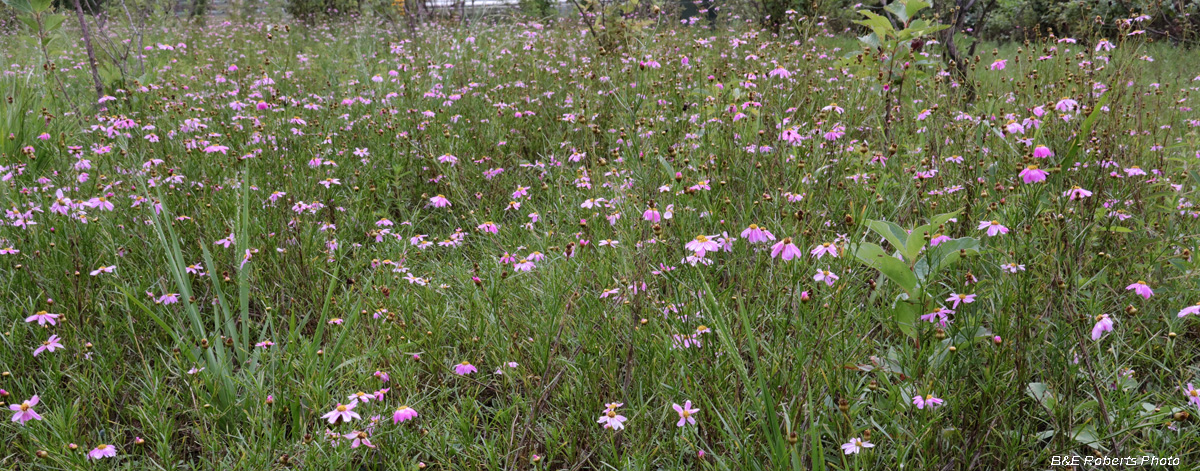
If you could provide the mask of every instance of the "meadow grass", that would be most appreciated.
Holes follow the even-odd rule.
[[[37,418],[0,424],[0,467],[7,469],[924,469],[1042,469],[1057,455],[1180,457],[1183,468],[1200,465],[1199,396],[1200,321],[1196,275],[1198,151],[1194,52],[1129,35],[1098,51],[1099,37],[981,46],[968,85],[941,68],[936,44],[925,49],[936,65],[927,79],[908,81],[888,104],[879,81],[839,61],[858,45],[845,33],[802,20],[778,36],[748,27],[680,27],[664,21],[620,50],[600,50],[579,23],[426,26],[413,32],[348,22],[322,26],[228,24],[155,31],[145,38],[144,75],[111,84],[101,103],[91,92],[85,54],[76,42],[56,54],[54,72],[16,36],[4,37],[3,198],[7,216],[0,237],[0,281],[4,288],[0,402],[18,408],[36,394]],[[958,261],[918,276],[930,321],[897,322],[909,290],[854,255],[869,244],[904,254],[905,230],[929,223],[912,249]],[[332,424],[324,416],[350,404],[357,418]],[[752,223],[774,235],[763,244],[742,234]],[[961,253],[932,246],[940,234],[964,244]],[[1026,182],[1030,165],[1049,171],[1042,181]],[[673,406],[689,401],[695,411],[687,422]],[[394,424],[402,405],[419,414]],[[36,352],[54,334],[62,347]],[[918,258],[892,259],[907,271]],[[884,220],[902,229],[884,238]]]

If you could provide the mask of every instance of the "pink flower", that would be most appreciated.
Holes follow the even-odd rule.
[[[1189,315],[1200,315],[1200,303],[1184,308],[1179,312],[1177,317],[1181,318],[1185,317]]]
[[[36,357],[44,351],[54,352],[55,350],[64,348],[64,346],[60,343],[61,339],[58,335],[51,335],[48,340],[44,341],[41,345],[34,350],[33,355]]]
[[[864,449],[874,447],[875,445],[860,438],[855,437],[846,443],[841,445],[841,448],[845,455],[857,454]]]
[[[353,431],[342,436],[346,439],[352,440],[351,449],[361,446],[366,446],[370,448],[375,448],[375,446],[370,442],[368,433],[361,431]]]
[[[115,446],[104,444],[100,444],[87,454],[87,458],[93,460],[98,460],[107,457],[115,457],[116,453]]]
[[[452,205],[449,200],[443,195],[440,194],[433,197],[429,200],[431,206],[438,208],[453,206]]]
[[[1126,287],[1126,290],[1133,290],[1137,294],[1143,296],[1143,298],[1148,299],[1153,295],[1153,292],[1149,286],[1143,281],[1138,281],[1138,282],[1131,284]]]
[[[976,294],[960,294],[952,293],[945,301],[952,303],[952,308],[957,309],[960,302],[966,304],[973,303],[976,297]]]
[[[792,243],[792,239],[789,237],[785,237],[785,238],[773,245],[771,255],[772,258],[779,257],[786,261],[788,261],[794,258],[802,257],[802,251]]]
[[[1092,196],[1093,193],[1078,186],[1074,186],[1073,188],[1063,193],[1062,196],[1067,197],[1072,201]]]
[[[999,234],[1006,234],[1010,231],[1008,228],[1002,225],[996,220],[990,221],[981,221],[978,227],[979,230],[987,229],[987,235],[993,237]]]
[[[827,270],[817,270],[817,274],[813,278],[817,282],[824,281],[828,286],[832,287],[839,278],[837,275]]]
[[[1103,336],[1104,332],[1112,331],[1114,326],[1114,322],[1108,314],[1102,314],[1096,317],[1097,321],[1091,332],[1091,336],[1094,341],[1099,339]]]
[[[352,410],[357,406],[357,402],[352,402],[349,404],[345,404],[338,403],[334,410],[321,417],[327,419],[330,424],[334,424],[340,419],[344,422],[349,422],[355,419],[361,419],[361,416]]]
[[[11,411],[15,412],[11,420],[14,422],[19,422],[23,427],[27,421],[34,420],[43,420],[43,418],[32,408],[37,405],[40,400],[38,396],[34,394],[30,399],[19,404],[11,404],[9,407]]]
[[[753,244],[758,243],[766,243],[775,240],[775,236],[767,230],[761,228],[755,224],[752,224],[741,233],[741,237],[745,238],[749,242]]]
[[[648,208],[643,214],[644,221],[645,220],[653,223],[657,223],[661,221],[661,213],[657,209],[653,208]]]
[[[1048,174],[1049,173],[1044,170],[1039,169],[1037,165],[1030,165],[1018,174],[1025,184],[1030,184],[1045,181]]]
[[[1006,65],[1006,59],[999,59],[992,63],[989,67],[990,70],[995,71],[1003,70]]]
[[[836,258],[839,256],[837,246],[829,242],[815,246],[809,253],[819,259],[826,254]]]
[[[1054,156],[1054,152],[1045,146],[1036,146],[1032,155],[1036,158],[1046,158]]]
[[[488,221],[477,226],[477,229],[484,232],[494,234],[498,234],[498,227],[494,222]]]
[[[514,270],[517,271],[527,272],[535,268],[535,264],[526,259],[521,259],[518,263],[514,264]]]
[[[386,383],[390,380],[390,376],[385,372],[377,370],[373,375],[378,378],[384,383]]]
[[[944,242],[952,240],[951,238],[943,234],[936,234],[930,241],[930,246],[935,247]]]
[[[700,235],[688,243],[684,246],[689,250],[693,251],[698,258],[702,258],[707,252],[712,251],[714,252],[720,250],[720,245],[715,241],[704,235]]]
[[[626,417],[616,412],[616,408],[620,407],[623,403],[612,403],[607,404],[605,413],[598,418],[597,423],[602,424],[604,429],[611,429],[615,431],[621,430],[624,426],[623,424],[627,419]]]
[[[696,422],[693,416],[699,409],[693,409],[691,401],[688,399],[682,407],[677,404],[673,404],[673,408],[679,416],[679,420],[676,425],[679,427],[683,427],[689,423],[695,425]]]
[[[40,325],[45,325],[47,322],[51,325],[56,325],[56,321],[59,316],[58,314],[51,314],[44,311],[40,311],[35,314],[25,319],[25,322],[30,323],[36,321]]]
[[[461,363],[454,366],[454,370],[455,374],[460,375],[465,375],[476,372],[477,368],[466,361],[461,362]]]
[[[942,307],[930,313],[920,316],[920,319],[932,323],[936,323],[943,327],[944,327],[949,323],[948,316],[949,314],[953,314],[955,311]]]
[[[928,407],[932,409],[942,405],[945,401],[943,399],[935,397],[933,394],[929,394],[923,397],[918,395],[913,398],[913,403],[919,410]]]
[[[1188,402],[1200,408],[1200,391],[1195,388],[1192,383],[1187,383],[1187,389],[1186,394],[1188,398]]]
[[[101,273],[113,273],[116,267],[115,265],[111,266],[102,266],[99,268],[90,272],[90,276],[95,276]]]
[[[401,406],[393,413],[393,421],[395,425],[409,420],[415,419],[419,415],[416,410],[406,406]]]

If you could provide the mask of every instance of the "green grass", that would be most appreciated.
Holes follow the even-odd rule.
[[[0,424],[0,469],[700,469],[1044,469],[1054,455],[1177,456],[1185,469],[1200,462],[1200,432],[1184,386],[1200,382],[1200,316],[1176,316],[1200,300],[1196,276],[1198,167],[1193,77],[1200,74],[1194,53],[1136,38],[1120,41],[1102,70],[1091,37],[1077,44],[981,45],[973,101],[946,76],[905,83],[889,125],[875,74],[846,75],[837,60],[857,44],[811,25],[774,36],[753,30],[681,28],[665,22],[619,51],[600,52],[575,25],[474,24],[396,32],[361,23],[284,29],[257,24],[157,30],[145,43],[177,46],[145,51],[150,82],[108,83],[113,100],[96,106],[82,46],[70,46],[55,60],[78,116],[19,36],[0,37],[9,63],[2,81],[5,178],[0,199],[13,211],[0,229],[0,245],[20,252],[1,256],[0,382],[6,406],[39,394],[41,421]],[[852,256],[861,243],[901,249],[867,227],[875,219],[910,229],[957,210],[956,220],[932,232],[978,240],[980,248],[919,282],[937,306],[952,293],[976,294],[941,330],[927,321],[904,326],[892,317],[902,287]],[[785,262],[738,236],[751,223],[793,240],[805,255]],[[354,393],[390,388],[382,400],[357,405],[361,420],[331,426],[321,417]],[[738,239],[730,251],[708,253],[712,265],[682,263],[695,236],[726,233]],[[1048,112],[1027,146],[1002,128],[1031,116],[1038,105]],[[105,196],[114,210],[76,206],[63,215],[52,210],[58,189],[77,202]],[[608,402],[623,402],[626,429],[614,432],[597,424]],[[325,434],[363,430],[377,414],[368,449]],[[507,253],[520,260],[535,250],[547,256],[527,273],[499,260]],[[1046,183],[1023,184],[1017,173],[1031,162],[1051,171]],[[679,428],[672,403],[698,406],[695,425]],[[1067,96],[1087,108],[1068,122],[1052,106]],[[1116,319],[1115,329],[1094,341],[1089,333],[1101,313]],[[88,463],[84,454],[100,444],[114,445],[118,456]],[[64,315],[55,327],[23,322],[39,310]],[[840,445],[866,435],[875,447],[844,456]],[[910,400],[916,394],[943,397],[940,408],[917,410]],[[837,241],[843,256],[809,257],[812,246]],[[698,348],[673,348],[675,337],[703,329]],[[32,354],[51,333],[61,336],[64,350]],[[656,225],[641,219],[650,204],[674,214]],[[421,416],[397,426],[390,413],[405,404]],[[790,146],[779,134],[793,126],[812,137]],[[1010,233],[990,238],[977,225],[994,219]],[[1140,279],[1154,288],[1149,300],[1124,289]],[[812,279],[818,269],[841,277],[832,287]],[[1062,195],[1076,185],[1094,193],[1075,202]],[[30,227],[14,225],[14,214],[34,210]],[[846,134],[833,142],[821,135],[840,122]],[[119,115],[138,125],[106,134]],[[459,247],[439,246],[459,229],[466,235]],[[78,166],[70,146],[81,146],[91,167]],[[428,199],[441,193],[454,206],[430,208]],[[1115,178],[1134,166],[1159,174]],[[473,375],[453,374],[463,360],[479,368]],[[793,73],[790,79],[764,76],[778,65]],[[1056,156],[1034,160],[1036,145],[1048,146]],[[418,234],[435,244],[422,250],[409,241]],[[997,57],[1010,60],[1003,71],[986,70]],[[155,303],[165,293],[179,293],[178,304]],[[497,235],[476,229],[489,220],[500,226]],[[1091,94],[1095,82],[1108,86],[1103,99]],[[195,118],[207,128],[183,130]]]

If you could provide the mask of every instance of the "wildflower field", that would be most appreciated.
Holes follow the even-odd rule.
[[[1200,72],[1195,50],[1145,37],[1134,17],[1088,35],[982,45],[961,63],[949,63],[932,22],[901,7],[844,28],[794,14],[779,33],[737,21],[712,25],[658,18],[618,47],[598,42],[587,22],[573,18],[421,25],[415,28],[369,22],[218,22],[151,29],[131,45],[125,73],[104,70],[99,95],[71,13],[62,30],[21,28],[3,35],[0,263],[0,401],[13,417],[0,424],[0,469],[678,470],[1049,469],[1055,456],[1178,458],[1177,470],[1200,465],[1200,289],[1196,254],[1200,230],[1200,111],[1195,110]],[[121,24],[93,33],[121,44]]]

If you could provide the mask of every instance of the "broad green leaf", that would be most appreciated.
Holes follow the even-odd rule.
[[[65,15],[52,14],[54,15],[45,15],[43,25],[45,32],[52,32],[60,28],[66,17]]]
[[[907,244],[908,234],[904,229],[893,223],[886,221],[870,220],[866,223],[868,227],[883,237],[897,250],[903,251]]]
[[[892,316],[897,325],[902,332],[911,337],[916,338],[918,334],[916,328],[916,322],[921,314],[922,306],[907,299],[898,299],[892,309]]]
[[[931,7],[932,5],[922,0],[909,0],[904,2],[905,8],[905,13],[908,18],[915,18],[917,14],[923,9]]]
[[[965,237],[944,242],[928,250],[925,256],[918,260],[913,269],[918,279],[925,280],[942,268],[951,266],[959,260],[964,250],[967,255],[974,255],[979,253],[979,242],[977,238]]]
[[[19,12],[27,14],[31,14],[35,13],[35,11],[29,0],[2,0],[5,4]]]
[[[885,6],[885,10],[894,16],[902,23],[907,23],[911,17],[909,14],[904,2],[900,2],[893,2]]]
[[[918,284],[917,278],[905,263],[889,255],[879,245],[868,243],[860,243],[854,249],[854,256],[868,266],[881,272],[911,295],[915,295]]]
[[[1049,385],[1038,382],[1028,384],[1025,391],[1028,396],[1036,400],[1049,411],[1053,412],[1057,406],[1058,402],[1057,398],[1050,389]]]
[[[923,225],[914,229],[909,233],[905,247],[903,249],[903,253],[905,260],[910,261],[916,260],[917,257],[926,244],[926,240],[925,236],[931,232],[933,228],[931,225]]]

